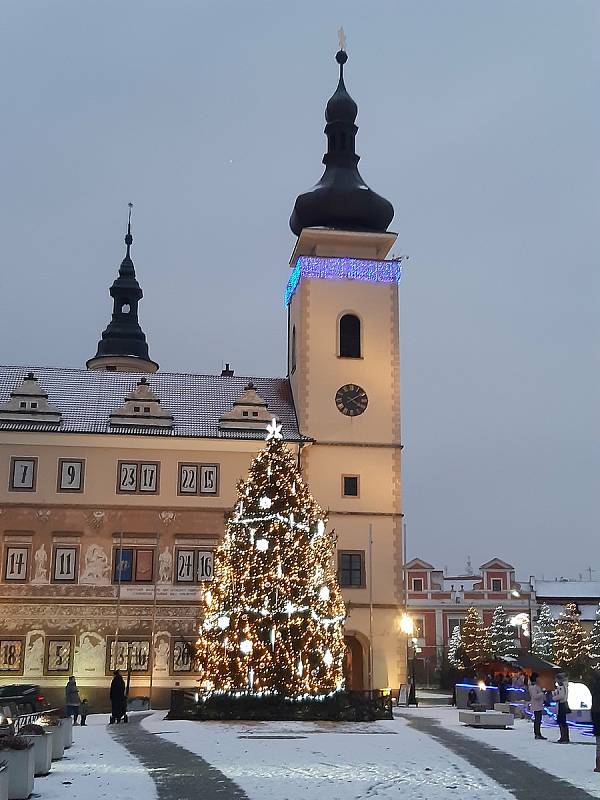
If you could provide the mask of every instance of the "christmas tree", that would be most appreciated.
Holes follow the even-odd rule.
[[[463,651],[461,637],[460,626],[456,625],[453,630],[448,646],[448,660],[451,665],[457,668],[464,667]]]
[[[485,661],[487,654],[486,639],[486,635],[477,611],[476,607],[472,607],[468,609],[466,618],[460,634],[464,656],[468,663],[466,664],[472,666]]]
[[[487,637],[487,648],[489,652],[489,656],[494,659],[501,659],[506,656],[516,657],[517,653],[515,642],[515,630],[501,604],[494,611]]]
[[[532,652],[542,658],[549,659],[553,658],[553,644],[556,624],[551,614],[550,608],[547,604],[543,604],[540,609],[538,620],[533,626],[532,637]]]
[[[590,666],[592,670],[600,671],[600,603],[596,611],[596,617],[591,631],[589,635],[588,644],[588,656],[590,660]]]
[[[283,442],[278,424],[274,421],[268,426],[267,445],[252,462],[247,480],[239,482],[237,501],[216,555],[213,587],[205,595],[205,617],[197,647],[205,688],[256,694],[273,693],[289,698],[327,693],[343,688],[344,637],[345,609],[334,568],[335,535],[327,530],[325,515],[304,483],[295,459]]]
[[[579,677],[587,666],[588,636],[579,619],[579,614],[576,604],[568,602],[556,623],[553,647],[554,661],[563,668],[573,677]]]

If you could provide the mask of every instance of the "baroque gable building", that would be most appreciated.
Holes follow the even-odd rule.
[[[104,705],[113,668],[131,669],[131,692],[165,702],[172,686],[196,686],[197,676],[191,648],[202,620],[202,601],[212,579],[214,551],[235,501],[235,486],[264,442],[267,422],[275,416],[319,504],[328,509],[330,525],[336,530],[338,574],[348,611],[346,677],[349,688],[397,688],[406,678],[406,649],[397,627],[403,596],[398,288],[401,260],[388,257],[397,235],[388,231],[394,213],[391,204],[369,188],[359,173],[355,146],[357,106],[344,83],[345,51],[338,51],[339,83],[326,108],[324,172],[318,183],[295,200],[289,226],[297,237],[283,294],[288,311],[288,375],[283,377],[236,376],[228,366],[218,375],[163,373],[152,359],[138,316],[142,292],[132,259],[131,213],[127,224],[126,253],[111,289],[113,315],[85,369],[64,369],[29,365],[0,367],[0,524],[2,551],[0,582],[0,684],[26,679],[41,685],[50,699],[59,703],[66,677],[71,673],[96,706]]]

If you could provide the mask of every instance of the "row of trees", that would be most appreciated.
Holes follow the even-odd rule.
[[[538,620],[533,628],[532,651],[541,657],[555,662],[570,674],[578,676],[590,670],[600,671],[600,604],[597,610],[594,624],[590,632],[586,631],[580,621],[577,606],[570,602],[565,607],[558,619],[553,619],[548,604],[542,605]]]
[[[581,624],[576,604],[569,603],[565,607],[558,620],[552,618],[549,606],[545,604],[541,607],[539,618],[533,627],[532,636],[532,652],[559,665],[574,677],[578,677],[590,670],[600,671],[600,605],[592,630],[588,633]],[[457,668],[469,668],[491,661],[517,655],[515,628],[501,605],[495,609],[489,628],[484,626],[475,608],[469,608],[462,630],[458,626],[454,629],[449,645],[449,662]]]

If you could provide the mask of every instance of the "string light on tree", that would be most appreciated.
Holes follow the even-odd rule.
[[[532,652],[542,658],[551,659],[553,656],[553,643],[554,639],[556,622],[552,616],[549,605],[544,603],[540,609],[538,620],[533,626],[532,635]]]
[[[587,666],[588,642],[588,636],[579,619],[579,612],[575,603],[567,603],[560,615],[556,623],[554,640],[553,644],[554,660],[557,664],[567,670],[571,677],[579,677]]]
[[[515,643],[515,631],[503,607],[499,604],[494,611],[490,627],[488,633],[488,655],[495,659],[501,659],[505,656],[515,657],[517,654]]]
[[[203,666],[202,684],[217,691],[252,693],[271,692],[294,698],[305,695],[320,696],[343,687],[343,677],[345,609],[337,581],[334,562],[335,537],[327,528],[325,516],[304,483],[295,458],[283,442],[280,424],[274,419],[267,428],[266,446],[252,462],[247,480],[239,483],[236,511],[229,519],[225,536],[216,553],[212,597],[205,603],[205,621],[197,644],[198,660]]]
[[[588,646],[588,656],[590,660],[590,666],[592,670],[600,671],[600,603],[596,611],[595,621],[589,635]]]

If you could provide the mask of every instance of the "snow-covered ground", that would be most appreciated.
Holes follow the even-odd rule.
[[[445,727],[456,731],[465,736],[486,744],[534,765],[547,772],[585,790],[594,797],[600,797],[600,774],[594,773],[595,759],[595,739],[572,729],[570,733],[571,745],[559,745],[555,743],[559,736],[558,728],[543,726],[542,733],[549,741],[536,741],[533,736],[533,724],[527,720],[515,720],[514,729],[496,730],[469,728],[458,723],[458,712],[455,708],[421,706],[417,709],[397,709],[396,714],[436,718]]]
[[[164,713],[156,713],[142,721],[143,727],[202,757],[236,783],[254,800],[275,797],[285,800],[349,800],[398,798],[402,792],[413,800],[490,800],[513,800],[512,795],[482,773],[429,737],[411,729],[403,719],[373,723],[214,722],[164,721]]]
[[[86,727],[74,727],[74,745],[65,752],[65,757],[59,761],[54,761],[49,775],[35,779],[34,794],[44,800],[101,800],[106,797],[115,800],[130,797],[142,797],[146,800],[154,800],[157,796],[154,783],[147,770],[120,745],[113,739],[108,730],[108,715],[92,715],[87,718]]]

